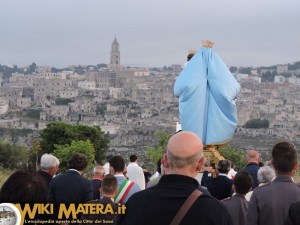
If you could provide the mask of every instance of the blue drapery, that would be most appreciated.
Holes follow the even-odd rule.
[[[237,124],[237,109],[234,101],[237,97],[240,90],[240,86],[220,57],[214,52],[212,48],[202,47],[187,64],[177,79],[174,86],[174,95],[179,97],[179,113],[182,130],[191,131],[197,134],[205,145],[223,143],[231,139],[235,131]]]

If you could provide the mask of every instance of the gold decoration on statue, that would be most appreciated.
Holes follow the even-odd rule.
[[[215,42],[213,42],[209,40],[204,40],[206,41],[202,41],[202,47],[212,48]]]

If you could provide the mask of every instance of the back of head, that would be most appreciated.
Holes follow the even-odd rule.
[[[249,150],[246,155],[247,163],[253,162],[258,163],[259,163],[259,155],[257,151],[255,150]]]
[[[101,186],[102,193],[103,195],[108,194],[106,195],[111,195],[115,194],[118,186],[118,183],[116,177],[110,174],[107,174],[102,181]]]
[[[75,169],[79,171],[83,171],[87,166],[87,158],[84,154],[78,153],[76,153],[72,155],[68,162],[69,164],[69,169]]]
[[[297,154],[295,149],[293,145],[288,142],[280,142],[273,147],[272,154],[272,163],[276,172],[279,174],[288,174],[292,172],[297,163]]]
[[[226,173],[226,175],[229,171],[231,167],[230,165],[230,161],[228,160],[220,160],[218,163],[218,172],[222,173]]]
[[[3,185],[0,191],[0,203],[6,202],[9,203],[19,203],[23,205],[27,203],[31,204],[38,203],[47,203],[47,195],[48,189],[42,177],[39,176],[35,173],[27,171],[16,171],[9,177]]]
[[[106,160],[108,163],[113,156],[112,155],[108,155],[107,157],[106,155]]]
[[[264,166],[260,168],[257,173],[257,179],[259,183],[266,183],[270,182],[274,179],[276,175],[274,170],[269,166]]]
[[[97,166],[95,166],[93,170],[93,175],[100,175],[101,176],[105,174],[105,170],[103,166],[99,165]]]
[[[130,158],[130,162],[135,162],[137,160],[137,156],[135,155],[131,155]]]
[[[47,170],[53,168],[57,166],[59,166],[59,160],[54,156],[50,154],[43,154],[40,161],[40,166],[41,170]]]
[[[250,174],[246,171],[239,171],[235,176],[233,181],[233,185],[234,183],[236,193],[243,195],[247,194],[250,190],[252,186],[252,178]]]
[[[125,166],[125,162],[123,157],[119,156],[114,156],[110,159],[109,164],[110,162],[110,167],[112,167],[116,173],[117,172],[123,173]]]
[[[195,54],[196,53],[189,53],[187,56],[187,61],[190,61]]]
[[[197,135],[191,132],[186,131],[182,131],[180,132],[175,134],[169,139],[167,147],[167,154],[169,166],[170,170],[175,169],[180,169],[190,167],[188,168],[194,169],[194,166],[197,166],[198,163],[203,156],[203,146],[202,142]]]

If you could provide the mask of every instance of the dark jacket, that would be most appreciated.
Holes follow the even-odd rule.
[[[154,225],[163,225],[170,224],[173,218],[188,197],[198,186],[197,180],[187,176],[177,175],[163,175],[156,186],[144,190],[136,193],[130,198],[126,204],[126,215],[121,215],[117,224],[120,225]],[[209,196],[202,194],[196,201],[189,210],[183,219],[180,225],[194,225],[199,224],[222,225],[227,225],[231,224],[231,219],[225,207],[215,199]]]
[[[87,179],[81,176],[77,171],[70,170],[63,174],[54,177],[50,183],[49,202],[54,204],[55,214],[58,212],[61,203],[64,203],[68,207],[72,202],[76,206],[81,203],[85,203],[92,200],[93,195],[91,182]],[[68,218],[71,220],[73,218]]]
[[[248,172],[251,176],[253,180],[252,185],[252,189],[256,188],[258,186],[257,173],[260,167],[259,166],[257,163],[251,162],[253,163],[248,163],[245,169],[244,170]]]
[[[220,201],[224,204],[228,211],[231,217],[233,225],[245,225],[246,219],[246,215],[248,207],[248,201],[246,200],[244,195],[236,194],[235,195],[227,199],[225,199],[222,201]]]
[[[113,214],[107,213],[105,214],[83,214],[81,217],[82,222],[87,225],[98,224],[110,224],[114,225],[116,222],[117,214]],[[113,210],[113,212],[118,212],[118,205],[111,200],[111,198],[105,197],[104,197],[99,200],[95,200],[87,202],[90,204],[102,204],[103,206],[103,211],[104,213],[107,205],[111,205],[111,207]],[[90,223],[86,221],[94,221]]]
[[[300,202],[295,202],[297,203],[292,203],[289,209],[287,218],[285,224],[286,225],[300,225]]]
[[[288,212],[290,205],[295,202],[300,201],[300,187],[294,183],[291,177],[287,176],[278,176],[269,184],[262,186],[258,187],[254,190],[250,200],[246,218],[246,225],[281,225],[285,222]]]
[[[220,175],[218,177],[214,178],[212,176],[208,177],[205,181],[205,185],[203,186],[207,187],[207,188],[211,195],[219,200],[222,200],[231,196],[233,192],[232,187],[232,185],[233,181],[226,176]]]
[[[45,182],[47,187],[49,188],[49,185],[52,179],[52,176],[48,173],[44,171],[41,170],[37,172],[39,176],[41,176]]]
[[[101,180],[97,179],[91,179],[90,181],[92,185],[93,189],[93,200],[100,199],[100,190],[99,190],[101,186]]]

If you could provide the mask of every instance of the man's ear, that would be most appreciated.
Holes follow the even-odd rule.
[[[115,173],[114,168],[110,166],[109,170],[110,174],[114,175]]]
[[[232,189],[235,193],[236,191],[236,189],[234,184],[232,184]]]
[[[293,170],[294,173],[297,171],[299,164],[298,162],[297,162],[294,167]]]
[[[169,168],[169,166],[167,154],[164,154],[163,156],[162,163],[165,168]]]
[[[201,157],[201,158],[198,163],[197,166],[196,170],[199,172],[202,171],[203,166],[205,165],[206,159],[205,157]]]

